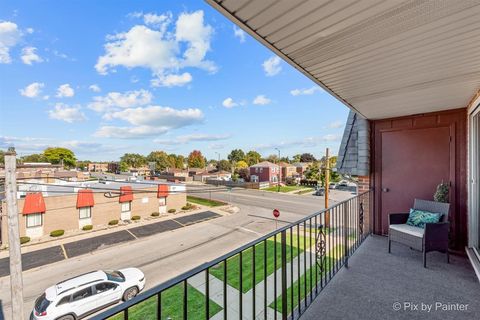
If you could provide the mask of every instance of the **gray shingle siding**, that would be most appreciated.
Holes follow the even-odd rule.
[[[350,111],[340,147],[337,162],[337,171],[340,173],[361,176],[365,176],[369,175],[370,161],[370,133],[368,120],[355,113]]]

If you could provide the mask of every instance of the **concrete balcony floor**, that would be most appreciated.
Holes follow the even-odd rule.
[[[427,254],[427,269],[423,268],[422,259],[422,254],[400,244],[392,243],[392,254],[387,254],[387,238],[379,236],[369,236],[349,260],[349,268],[342,268],[325,288],[301,317],[302,320],[326,319],[379,320],[392,319],[480,319],[480,285],[472,267],[467,258],[450,255],[450,264],[447,264],[445,254],[434,252]],[[397,312],[393,307],[399,308]]]

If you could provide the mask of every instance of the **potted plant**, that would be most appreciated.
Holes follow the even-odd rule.
[[[434,195],[434,201],[438,202],[447,203],[449,202],[449,184],[445,182],[442,181],[437,187],[436,191]]]

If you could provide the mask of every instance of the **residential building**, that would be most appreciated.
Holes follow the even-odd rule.
[[[88,163],[87,168],[88,171],[91,172],[105,172],[109,171],[109,163],[100,163],[96,162],[98,163]]]
[[[281,179],[281,173],[280,166],[276,164],[272,163],[268,161],[264,161],[257,164],[250,166],[249,170],[250,176],[250,182],[261,182],[278,183]]]
[[[47,235],[52,231],[60,229],[67,232],[81,229],[84,225],[91,225],[95,228],[106,227],[111,220],[130,220],[132,216],[138,215],[143,218],[149,217],[152,212],[167,213],[169,209],[180,210],[186,203],[186,186],[179,184],[152,182],[138,182],[134,183],[122,182],[109,182],[101,183],[96,182],[92,183],[70,183],[62,185],[53,184],[41,186],[27,183],[19,186],[30,187],[30,191],[19,192],[17,203],[20,217],[19,222],[20,236],[26,236],[36,238]],[[7,230],[7,219],[2,217],[0,233],[2,245],[7,244],[7,234],[2,230]],[[2,212],[6,212],[6,205],[5,200],[1,200]]]
[[[196,181],[205,182],[208,180],[222,180],[227,181],[231,180],[232,176],[232,173],[227,171],[214,171],[210,172],[204,171],[193,176],[193,181]]]
[[[308,168],[312,163],[308,162],[298,162],[291,164],[296,167],[296,172],[301,176],[299,177],[304,178],[305,172],[306,172]]]
[[[205,172],[207,170],[204,168],[197,168],[191,167],[193,168],[187,168],[188,173],[190,177],[192,177],[198,174]]]
[[[117,162],[109,162],[107,165],[107,171],[111,173],[120,173],[120,164]]]
[[[281,168],[281,181],[284,182],[288,179],[286,178],[294,178],[299,175],[297,171],[297,167],[292,164],[285,162],[279,162],[278,164]]]

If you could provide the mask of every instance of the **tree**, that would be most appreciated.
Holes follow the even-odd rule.
[[[45,149],[43,154],[50,163],[55,164],[59,164],[63,163],[64,167],[70,168],[75,167],[76,163],[76,161],[75,154],[71,150],[64,148],[56,147],[53,147]]]
[[[308,153],[303,153],[300,157],[300,162],[315,162],[316,160],[316,159],[312,154]]]
[[[194,150],[189,154],[188,159],[188,165],[189,167],[198,168],[204,168],[205,166],[205,159],[200,150]]]
[[[146,162],[147,162],[145,157],[139,154],[135,153],[125,153],[120,159],[120,161],[124,163],[130,168],[130,167],[134,168],[138,168],[146,164]]]
[[[231,171],[232,167],[230,162],[227,160],[221,160],[217,163],[217,167],[216,165],[218,171]]]
[[[278,161],[278,156],[274,154],[270,155],[265,159],[270,162],[277,163]]]
[[[84,171],[88,168],[88,164],[92,162],[88,160],[83,160],[85,161],[77,161],[76,164],[76,168],[81,169],[79,170]]]
[[[169,157],[164,151],[152,151],[145,159],[149,162],[155,162],[155,170],[158,171],[162,171],[166,169],[168,167],[172,167]]]
[[[236,163],[236,168],[239,169],[243,169],[248,168],[248,166],[247,162],[243,161],[245,160],[241,160]]]
[[[301,154],[297,154],[293,156],[293,160],[291,161],[296,162],[300,162],[301,160]]]
[[[240,161],[245,159],[245,154],[243,150],[239,149],[235,149],[231,151],[231,152],[228,156],[228,160],[233,163]]]
[[[186,158],[182,155],[178,155],[176,158],[175,167],[180,169],[184,169],[185,159]]]
[[[21,161],[24,162],[48,162],[48,160],[45,156],[44,154],[30,154],[32,155],[28,155],[21,157]]]
[[[2,150],[0,150],[0,163],[3,164],[4,164],[4,153],[6,153]]]
[[[129,166],[126,162],[122,162],[122,160],[119,164],[119,168],[120,172],[127,172],[129,170]]]
[[[245,159],[249,166],[256,164],[260,162],[261,156],[258,152],[254,151],[250,151],[246,153]]]
[[[314,163],[308,167],[305,173],[305,177],[309,180],[319,180],[320,178],[320,168],[319,163]]]
[[[241,169],[237,169],[236,172],[238,174],[239,178],[245,179],[243,180],[245,181],[249,181],[249,172],[248,168],[243,168]]]

